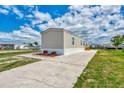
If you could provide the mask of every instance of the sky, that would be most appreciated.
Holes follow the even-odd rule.
[[[49,28],[63,28],[68,30],[79,36],[80,36],[87,42],[93,44],[108,44],[110,43],[110,39],[114,36],[124,34],[124,6],[118,6],[108,5],[110,6],[104,5],[100,6],[92,5],[93,6],[81,5],[77,6],[73,5],[44,5],[32,6],[34,5],[28,6],[21,5],[19,6],[11,6],[13,5],[9,6],[5,5],[7,6],[0,6],[0,42],[9,42],[20,43],[35,42],[33,41],[41,42],[41,37],[40,32],[41,32]]]

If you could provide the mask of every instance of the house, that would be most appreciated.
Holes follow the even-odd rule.
[[[24,44],[15,44],[14,49],[29,49],[29,47]]]
[[[0,43],[0,49],[14,49],[15,45],[16,44],[10,43]]]
[[[66,30],[62,28],[50,28],[42,32],[41,33],[41,40],[42,50],[44,51],[48,51],[48,53],[55,52],[58,54],[67,55],[83,51],[84,49],[83,41],[81,37],[75,35],[69,31]]]
[[[4,42],[0,43],[0,49],[29,49],[29,47],[23,44],[19,44],[7,42]]]

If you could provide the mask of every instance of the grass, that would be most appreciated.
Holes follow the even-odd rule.
[[[124,88],[124,51],[120,50],[99,50],[89,63],[88,65],[80,76],[79,76],[77,81],[74,86],[76,88]]]
[[[35,50],[27,50],[23,51],[25,50],[20,50],[14,51],[16,50],[12,51],[11,49],[11,52],[6,52],[6,51],[2,53],[1,51],[0,55],[0,58],[2,58],[14,56],[21,54],[29,53],[37,51]]]
[[[35,62],[40,61],[36,59],[27,58],[17,57],[16,55],[28,53],[36,52],[38,50],[16,50],[18,51],[14,50],[10,50],[9,52],[7,51],[6,53],[6,49],[4,52],[3,49],[1,53],[0,51],[0,72],[3,71],[7,70],[21,66]]]
[[[10,63],[4,63],[3,61],[3,64],[0,64],[0,72],[3,71],[7,70],[21,66],[32,63],[39,61],[36,59],[31,59],[27,58],[29,59],[25,58],[20,59],[22,60],[18,60],[14,62]]]

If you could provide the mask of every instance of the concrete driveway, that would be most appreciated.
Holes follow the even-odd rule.
[[[84,51],[76,54],[65,56],[61,56],[49,59],[45,59],[41,61],[34,63],[19,67],[6,71],[0,73],[0,87],[15,87],[20,88],[18,87],[27,88],[33,88],[31,87],[40,88],[69,88],[73,87],[75,82],[76,82],[78,76],[80,76],[80,75],[90,60],[95,54],[96,52],[95,50],[91,50],[89,51]],[[32,56],[27,56],[30,57]]]

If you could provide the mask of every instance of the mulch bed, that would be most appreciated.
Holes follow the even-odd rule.
[[[54,57],[59,56],[61,55],[55,54],[45,54],[38,52],[32,54],[37,55],[39,55],[49,57]]]

